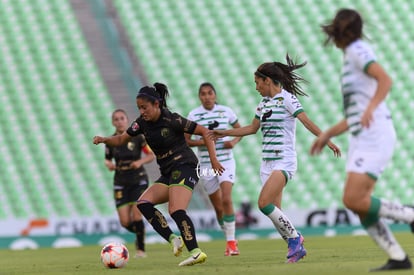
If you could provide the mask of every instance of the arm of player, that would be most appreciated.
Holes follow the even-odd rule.
[[[260,127],[260,123],[259,119],[255,118],[254,118],[251,123],[252,124],[242,127],[225,130],[214,130],[212,131],[214,135],[218,138],[226,136],[232,136],[241,137],[257,133],[257,132]]]
[[[105,165],[108,169],[109,171],[113,171],[117,168],[116,167],[112,160],[105,159]]]
[[[185,138],[185,139],[187,143],[190,147],[203,146],[205,146],[204,139],[201,139],[197,140],[191,139],[192,135],[187,133],[184,134]]]
[[[319,136],[322,132],[318,126],[314,123],[309,118],[305,112],[302,112],[298,114],[297,117],[306,128],[312,133],[316,136]],[[336,157],[340,157],[341,156],[341,152],[339,148],[340,147],[338,147],[328,139],[326,143],[328,146],[333,152]]]
[[[142,151],[145,155],[145,156],[135,161],[131,162],[130,167],[134,169],[137,169],[143,165],[151,162],[155,159],[155,155],[147,143],[142,149]]]
[[[363,114],[361,118],[361,123],[363,127],[368,127],[373,119],[373,113],[379,104],[384,101],[390,90],[392,85],[392,80],[382,67],[377,63],[375,62],[370,64],[366,71],[367,74],[377,80],[377,89],[374,95],[371,99],[369,104]]]
[[[348,130],[348,125],[346,119],[343,119],[335,125],[326,131],[321,133],[317,138],[312,145],[310,150],[310,154],[313,155],[320,154],[324,146],[328,143],[330,138],[337,136],[343,133]]]
[[[98,144],[103,143],[105,144],[113,147],[118,146],[125,144],[129,141],[131,140],[131,136],[128,135],[127,132],[122,133],[124,134],[119,135],[109,136],[110,137],[95,136],[93,139],[93,143],[97,145]]]
[[[224,168],[218,160],[216,154],[215,145],[214,140],[209,137],[209,133],[210,131],[205,127],[198,124],[197,125],[194,131],[194,134],[200,135],[202,136],[208,151],[211,163],[213,170],[219,172],[220,176],[225,169]]]
[[[237,136],[231,140],[224,142],[224,148],[226,149],[230,149],[234,148],[234,147],[242,138],[241,136]],[[241,126],[238,121],[237,123],[236,123],[231,126],[235,129],[236,128],[241,128]]]

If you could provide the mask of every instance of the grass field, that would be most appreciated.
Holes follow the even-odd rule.
[[[379,249],[369,237],[363,236],[314,237],[309,235],[304,242],[309,255],[303,260],[295,264],[285,264],[285,258],[287,250],[286,245],[281,239],[239,240],[240,256],[224,257],[224,240],[200,243],[200,247],[209,255],[207,261],[203,264],[187,267],[178,267],[178,263],[183,260],[184,256],[177,258],[173,256],[168,244],[147,244],[147,258],[139,259],[130,258],[128,265],[124,269],[113,270],[104,268],[100,262],[99,255],[101,247],[97,246],[87,246],[79,248],[62,248],[58,249],[46,248],[20,251],[0,250],[0,275],[39,274],[43,275],[52,274],[83,274],[87,275],[100,274],[132,274],[136,275],[143,274],[153,275],[164,274],[247,274],[263,275],[268,274],[304,274],[309,275],[332,274],[338,275],[347,274],[367,274],[370,268],[377,267],[385,263],[387,259],[386,255]],[[409,255],[414,255],[414,235],[403,232],[395,235]],[[413,274],[414,270],[404,271],[387,272],[386,274]],[[132,257],[134,252],[133,244],[127,244]]]

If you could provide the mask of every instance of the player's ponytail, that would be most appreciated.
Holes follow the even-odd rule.
[[[306,62],[298,64],[293,61],[287,53],[286,57],[287,65],[280,62],[268,62],[261,64],[258,68],[255,73],[256,76],[263,78],[269,77],[276,85],[280,85],[287,91],[295,95],[308,96],[300,87],[299,82],[308,82],[293,71],[306,65]]]
[[[136,98],[145,98],[152,103],[156,101],[160,102],[159,103],[160,108],[167,108],[166,98],[167,98],[169,94],[167,86],[164,84],[160,83],[156,82],[158,83],[154,83],[154,86],[145,86],[140,89],[138,93]]]
[[[154,85],[156,91],[159,95],[160,101],[160,106],[167,108],[167,104],[166,99],[169,95],[169,92],[167,87],[165,84],[156,82]]]

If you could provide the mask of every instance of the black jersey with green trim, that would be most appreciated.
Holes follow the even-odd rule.
[[[197,125],[197,123],[187,119],[176,113],[173,113],[164,108],[161,112],[160,118],[156,122],[146,121],[141,117],[138,117],[127,130],[127,133],[131,136],[135,136],[139,134],[144,134],[147,142],[155,154],[162,175],[168,175],[176,165],[188,164],[195,167],[197,166],[198,161],[197,157],[193,151],[188,145],[185,140],[184,133],[193,134]]]
[[[119,146],[113,147],[106,145],[105,148],[105,159],[110,160],[115,159],[116,169],[115,174],[130,170],[129,165],[134,161],[141,159],[142,150],[147,144],[145,138],[142,134],[134,137],[127,144]],[[143,166],[137,169],[133,169],[136,174],[142,175],[146,175],[146,171]]]

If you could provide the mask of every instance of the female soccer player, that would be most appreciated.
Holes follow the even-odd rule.
[[[321,131],[307,116],[296,96],[305,94],[297,83],[304,80],[293,71],[302,67],[307,63],[295,64],[287,54],[287,65],[279,62],[269,62],[261,64],[254,74],[254,80],[256,84],[256,89],[263,98],[257,107],[255,115],[250,125],[235,129],[221,130],[214,130],[215,137],[230,136],[244,136],[257,133],[258,129],[262,130],[263,139],[262,144],[262,162],[260,172],[262,187],[258,201],[260,211],[269,218],[288,245],[287,262],[292,263],[296,262],[303,258],[307,253],[303,245],[304,239],[302,235],[298,233],[289,219],[281,210],[282,196],[283,190],[289,180],[292,179],[297,169],[297,163],[295,145],[296,117],[300,120],[307,129],[315,135],[319,135]],[[340,151],[337,146],[329,142],[329,146],[336,156],[340,156]]]
[[[167,107],[166,99],[169,93],[166,85],[155,82],[154,87],[146,86],[140,89],[136,99],[137,106],[141,114],[123,134],[109,137],[94,136],[93,140],[94,144],[104,143],[110,146],[119,146],[128,142],[132,137],[143,134],[151,148],[155,153],[161,174],[160,178],[144,192],[138,200],[138,208],[153,227],[163,238],[172,244],[174,256],[180,255],[185,244],[191,256],[179,264],[179,266],[193,265],[204,262],[208,256],[198,247],[193,222],[186,212],[191,199],[193,190],[198,181],[197,168],[198,159],[185,140],[184,133],[202,135],[208,150],[212,167],[217,173],[221,174],[225,170],[217,159],[214,142],[208,135],[208,129],[189,120],[176,113],[172,113]],[[154,205],[168,202],[169,213],[180,231],[181,237],[176,236],[172,231],[163,215]]]
[[[345,118],[320,135],[315,141],[310,150],[311,154],[319,154],[330,138],[341,134],[346,131],[350,132],[346,169],[347,173],[343,197],[343,202],[346,207],[358,214],[361,223],[375,242],[388,254],[389,260],[385,265],[374,270],[411,269],[412,265],[407,255],[400,246],[394,237],[388,226],[381,218],[389,218],[399,221],[410,223],[413,229],[414,210],[396,203],[377,198],[372,195],[377,180],[392,157],[396,140],[396,136],[390,112],[384,101],[391,87],[392,81],[389,76],[379,63],[370,45],[363,40],[363,20],[357,11],[350,9],[340,9],[333,20],[328,24],[321,27],[327,37],[325,44],[334,43],[344,54],[341,83]]]
[[[224,255],[229,256],[239,255],[238,245],[235,236],[236,225],[232,197],[232,188],[236,178],[235,170],[236,166],[233,156],[232,148],[240,141],[239,137],[232,139],[225,138],[216,141],[216,148],[217,156],[219,160],[225,168],[225,172],[221,175],[215,175],[211,172],[211,166],[208,151],[202,138],[192,139],[190,134],[185,134],[186,140],[189,146],[198,146],[198,156],[200,164],[200,181],[203,185],[215,210],[218,222],[224,232],[227,243]],[[240,127],[237,117],[233,110],[228,107],[216,103],[216,91],[214,87],[211,83],[206,82],[200,85],[198,94],[202,105],[192,110],[189,114],[187,118],[210,129],[228,129],[229,127],[238,128]]]
[[[118,215],[121,225],[129,231],[136,234],[136,239],[135,243],[136,251],[135,258],[145,257],[145,229],[141,214],[136,206],[136,202],[139,197],[148,187],[149,182],[147,173],[143,165],[154,160],[155,156],[147,144],[143,135],[138,135],[130,140],[126,145],[122,145],[117,147],[105,146],[105,165],[111,171],[115,171],[114,176],[114,197]],[[125,132],[129,125],[128,117],[125,111],[121,109],[117,109],[112,114],[112,124],[115,129],[114,135],[120,135]],[[141,157],[142,151],[146,156]]]

